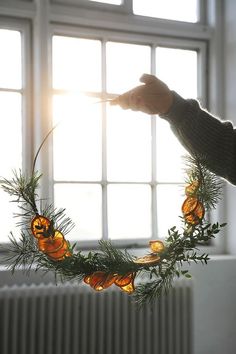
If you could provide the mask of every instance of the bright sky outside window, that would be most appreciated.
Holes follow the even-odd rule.
[[[22,95],[21,91],[22,87],[22,77],[21,40],[21,35],[19,31],[0,29],[0,48],[1,52],[0,59],[0,113],[2,126],[0,132],[0,147],[1,155],[0,176],[4,176],[6,179],[12,177],[12,170],[22,168]],[[6,242],[9,234],[9,229],[13,231],[15,228],[15,222],[12,217],[12,215],[17,209],[14,203],[9,203],[9,197],[0,189],[0,205],[2,224],[1,242]]]
[[[139,82],[140,73],[147,72],[145,73],[150,73],[151,67],[150,61],[151,55],[151,51],[149,46],[133,44],[124,43],[108,42],[106,46],[107,52],[106,62],[107,68],[107,91],[110,93],[114,93],[118,94],[127,90],[137,85]]]
[[[198,0],[149,0],[133,0],[133,12],[137,15],[153,17],[178,21],[191,22],[193,23],[198,21],[198,14],[197,12]]]

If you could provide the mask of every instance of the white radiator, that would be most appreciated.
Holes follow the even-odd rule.
[[[44,285],[18,286],[0,288],[0,354],[7,354],[191,354],[192,322],[191,315],[192,311],[191,296],[191,281],[177,281],[172,289],[153,304],[145,305],[140,311],[132,302],[128,295],[121,292],[118,288],[110,289],[100,293],[95,292],[85,285],[60,285],[56,286],[51,284]]]

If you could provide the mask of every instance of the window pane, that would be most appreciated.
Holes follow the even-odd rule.
[[[184,97],[187,98],[197,98],[197,52],[194,50],[188,50],[158,47],[156,50],[156,73],[158,77],[162,80],[167,83],[170,89],[174,90]]]
[[[55,206],[58,208],[66,208],[66,215],[72,219],[75,224],[75,228],[66,236],[67,240],[79,241],[100,239],[102,235],[102,218],[101,205],[102,201],[101,188],[99,185],[79,184],[56,184],[54,187],[54,194]]]
[[[147,238],[151,236],[151,187],[144,185],[108,185],[108,228],[109,238],[114,239],[128,239]]]
[[[109,4],[120,5],[124,2],[121,0],[88,0],[90,1],[104,3]]]
[[[158,182],[184,182],[184,167],[185,163],[183,157],[183,156],[187,154],[186,150],[182,146],[173,133],[170,128],[168,123],[161,119],[157,119],[157,128],[156,137],[157,141],[156,144],[157,148],[156,155],[156,173]]]
[[[17,207],[17,203],[11,202],[14,198],[10,197],[7,193],[0,189],[0,200],[1,222],[1,228],[0,243],[9,242],[8,236],[9,238],[11,231],[16,238],[20,235],[20,231],[19,227],[16,227],[16,223],[20,221],[19,217],[18,219],[17,219],[13,217],[15,213],[19,213],[19,208]]]
[[[22,128],[21,105],[21,94],[10,92],[0,92],[0,115],[1,119],[0,140],[1,161],[0,168],[0,176],[4,176],[6,178],[12,178],[12,169],[18,169],[22,167]]]
[[[102,137],[101,116],[101,105],[94,103],[94,99],[83,97],[76,95],[55,95],[53,103],[54,111],[54,123],[61,122],[54,131],[53,138],[54,168],[54,179],[57,180],[90,181],[101,180]]]
[[[59,89],[63,89],[87,91],[101,91],[101,41],[95,40],[59,36],[53,36],[53,87]]]
[[[161,185],[157,187],[157,211],[158,233],[158,238],[166,238],[168,235],[168,231],[171,227],[176,226],[181,231],[181,221],[180,216],[182,216],[181,208],[184,200],[183,193],[184,195],[183,187],[179,185]]]
[[[138,15],[147,16],[166,19],[172,20],[189,22],[193,22],[193,23],[198,21],[198,14],[197,12],[198,0],[149,0],[133,0],[133,8],[134,14]]]
[[[108,107],[107,141],[107,158],[108,180],[114,181],[151,181],[151,119],[149,116],[135,112],[121,111],[120,108],[112,107]]]
[[[22,72],[21,68],[22,64],[21,57],[21,36],[20,32],[11,30],[0,29],[0,49],[1,53],[0,58],[0,87],[5,88],[20,89],[22,86]]]
[[[131,88],[141,83],[138,82],[140,76],[144,73],[150,73],[150,47],[141,45],[129,44],[123,43],[107,42],[107,91],[111,93],[120,93]]]

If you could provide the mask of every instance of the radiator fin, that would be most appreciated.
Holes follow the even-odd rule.
[[[99,293],[93,291],[87,286],[71,284],[60,285],[46,284],[23,286],[4,287],[0,289],[0,354],[156,354],[191,354],[192,328],[192,296],[191,281],[177,281],[167,295],[163,294],[155,303],[145,305],[140,311],[129,297],[116,288]]]

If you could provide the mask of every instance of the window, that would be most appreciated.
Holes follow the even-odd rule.
[[[165,237],[169,226],[178,225],[183,197],[183,179],[181,155],[185,153],[166,122],[157,117],[122,110],[118,107],[111,106],[106,101],[140,83],[139,78],[144,72],[156,75],[184,97],[198,98],[206,104],[206,56],[208,43],[211,39],[211,32],[207,30],[207,24],[201,25],[202,1],[177,2],[187,10],[180,15],[174,8],[175,2],[126,0],[53,0],[47,8],[43,2],[38,3],[37,9],[30,3],[19,2],[19,16],[27,18],[32,26],[33,57],[29,57],[31,40],[28,26],[14,26],[6,28],[1,27],[0,44],[7,59],[0,57],[0,84],[1,116],[9,117],[0,143],[2,150],[15,151],[4,158],[0,174],[6,178],[12,167],[30,170],[32,158],[42,139],[53,125],[58,125],[40,153],[38,166],[43,166],[42,196],[54,201],[56,207],[65,207],[67,214],[77,225],[67,237],[71,241],[79,241],[81,245],[95,246],[101,238],[110,239],[121,245],[146,245],[150,238]],[[1,210],[8,210],[9,214],[3,235],[8,236],[13,223],[5,194],[1,200]],[[43,107],[41,98],[37,100],[38,94],[50,100]],[[166,4],[175,13],[166,15]],[[5,40],[7,34],[13,39]],[[17,19],[17,10],[13,13]],[[40,84],[40,76],[44,82]]]
[[[56,206],[64,206],[77,225],[67,237],[72,240],[76,238],[85,242],[92,242],[104,238],[125,244],[130,243],[146,243],[152,237],[165,237],[168,228],[179,223],[182,195],[181,185],[183,178],[181,157],[185,152],[171,132],[168,124],[157,117],[151,117],[141,113],[125,111],[106,103],[107,100],[139,84],[138,79],[143,72],[156,74],[185,97],[198,97],[198,87],[199,63],[204,61],[205,44],[201,42],[190,43],[185,40],[173,43],[168,39],[147,37],[142,39],[136,36],[130,41],[130,36],[119,33],[114,35],[104,31],[94,33],[90,30],[87,35],[81,36],[80,29],[75,29],[73,35],[66,32],[60,27],[52,37],[53,108],[54,125],[60,122],[53,134],[53,193]]]

